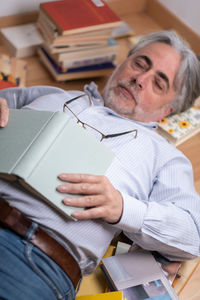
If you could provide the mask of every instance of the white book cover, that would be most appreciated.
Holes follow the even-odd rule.
[[[34,55],[36,52],[36,47],[42,44],[42,40],[36,28],[36,23],[29,23],[27,24],[26,24],[15,26],[3,28],[2,27],[1,32],[2,40],[5,45],[13,56],[20,57],[24,57]]]

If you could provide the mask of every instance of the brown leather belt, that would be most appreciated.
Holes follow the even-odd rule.
[[[36,232],[32,239],[31,238],[31,243],[35,245],[57,263],[64,271],[68,275],[71,280],[76,290],[77,286],[81,277],[81,272],[79,266],[75,260],[67,250],[63,248],[60,244],[39,227],[38,227]],[[15,208],[12,207],[7,203],[4,200],[0,199],[0,222],[6,227],[7,227],[19,235],[25,237],[26,233],[30,226],[32,222],[27,218],[19,211]]]

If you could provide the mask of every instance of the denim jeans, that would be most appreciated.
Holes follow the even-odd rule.
[[[26,238],[22,238],[17,235],[8,229],[0,228],[0,299],[13,300],[52,300],[61,299],[70,300],[75,299],[75,292],[71,281],[64,271],[52,260],[49,257],[36,247],[32,245],[29,241],[35,230],[35,223],[33,223],[27,234]]]

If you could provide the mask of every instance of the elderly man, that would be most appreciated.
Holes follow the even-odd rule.
[[[0,244],[0,297],[5,299],[74,299],[76,286],[80,277],[91,273],[99,262],[114,236],[122,231],[142,248],[152,251],[157,251],[168,260],[190,259],[199,255],[200,207],[200,199],[194,188],[191,164],[182,153],[167,142],[155,132],[156,122],[170,114],[179,112],[189,108],[200,93],[200,66],[195,55],[175,33],[164,31],[145,36],[132,50],[127,58],[111,75],[101,95],[100,95],[94,82],[86,86],[84,95],[79,91],[65,91],[52,87],[35,87],[4,90],[0,92],[0,123],[3,128],[8,122],[8,107],[29,109],[58,111],[63,109],[64,102],[69,108],[68,113],[111,137],[101,141],[115,153],[115,158],[106,172],[105,176],[96,176],[92,174],[59,174],[61,182],[57,189],[63,196],[65,205],[88,208],[84,210],[76,210],[73,215],[77,222],[64,217],[41,200],[21,188],[17,182],[11,183],[0,180],[1,215],[5,209],[7,215],[13,214],[9,211],[15,211],[15,216],[22,212],[16,221],[18,227],[24,226],[22,232],[3,220],[2,224]],[[98,138],[98,133],[90,127],[85,127]],[[49,251],[49,239],[53,240],[53,251]],[[137,138],[126,131],[137,130]],[[90,106],[85,93],[89,95],[94,105]],[[64,194],[80,194],[83,196],[67,197]],[[14,209],[7,207],[7,201]],[[45,247],[41,246],[43,240]]]

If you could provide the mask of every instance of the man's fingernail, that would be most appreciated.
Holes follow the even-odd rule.
[[[71,204],[71,199],[69,198],[64,198],[63,200],[64,204],[69,205],[67,204]]]
[[[2,127],[5,127],[5,121],[3,119],[0,123],[1,128]]]

